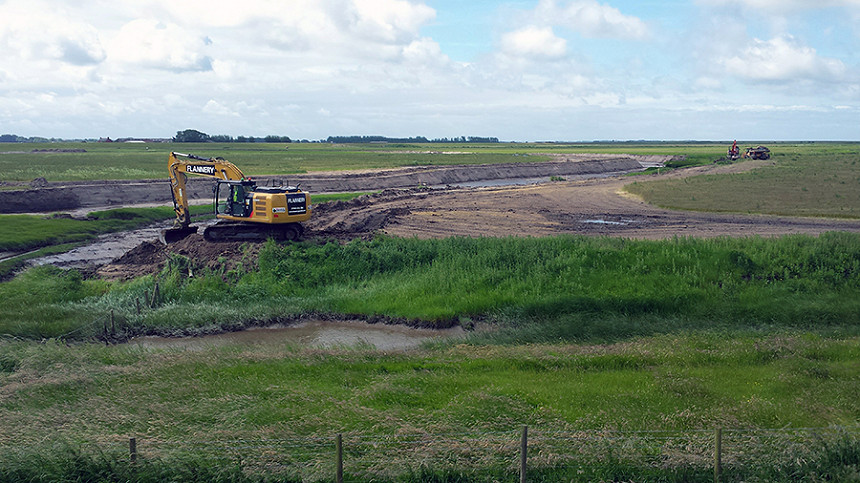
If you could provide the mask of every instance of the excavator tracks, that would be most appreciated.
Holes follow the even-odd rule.
[[[204,229],[203,235],[205,240],[211,242],[259,241],[265,241],[270,238],[280,241],[296,241],[300,239],[303,233],[303,226],[297,223],[290,223],[275,225],[257,225],[245,223],[219,222]]]

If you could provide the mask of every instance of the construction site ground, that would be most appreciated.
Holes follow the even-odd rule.
[[[623,237],[641,239],[665,239],[674,237],[773,236],[792,234],[818,234],[829,231],[860,232],[860,221],[850,220],[676,211],[655,207],[625,193],[622,186],[633,181],[629,177],[618,176],[577,181],[547,182],[525,186],[509,186],[489,188],[424,188],[392,189],[346,201],[337,201],[314,206],[314,216],[306,224],[305,239],[320,242],[335,240],[342,242],[359,238],[368,239],[379,233],[402,237],[432,238],[458,236],[472,237],[547,236],[566,234]],[[225,264],[232,266],[255,255],[260,245],[244,246],[239,243],[207,243],[199,233],[167,247],[154,240],[143,241],[124,255],[98,268],[98,275],[112,279],[125,279],[159,271],[170,252],[189,257],[201,266],[219,267]],[[762,161],[724,166],[715,165],[672,171],[667,174],[648,175],[640,180],[734,172],[756,168]]]

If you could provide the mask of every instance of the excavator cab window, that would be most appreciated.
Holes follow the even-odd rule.
[[[254,187],[253,183],[220,181],[214,187],[215,195],[216,214],[224,214],[232,216],[247,217],[250,213],[250,209],[252,194]]]

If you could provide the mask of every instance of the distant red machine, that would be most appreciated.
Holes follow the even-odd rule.
[[[727,156],[730,160],[734,161],[740,158],[740,149],[737,144],[737,141],[735,140],[732,145],[728,152]]]

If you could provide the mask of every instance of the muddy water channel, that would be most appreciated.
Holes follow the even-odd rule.
[[[370,348],[387,351],[412,349],[427,341],[450,337],[459,338],[464,336],[463,330],[459,327],[443,330],[419,329],[396,325],[373,324],[357,321],[306,321],[293,325],[262,328],[254,328],[242,331],[188,338],[140,337],[132,340],[128,343],[146,348],[174,348],[190,350],[200,350],[213,347],[243,345],[295,346],[321,348]]]

